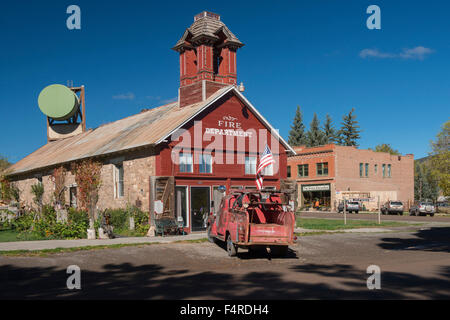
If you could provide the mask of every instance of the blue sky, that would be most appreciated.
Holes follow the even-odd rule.
[[[449,119],[450,85],[450,21],[448,17],[450,3],[446,1],[315,0],[311,1],[136,1],[29,1],[19,0],[4,3],[0,12],[0,73],[2,132],[0,143],[0,153],[14,163],[46,143],[46,120],[37,105],[38,94],[46,85],[73,80],[74,85],[86,85],[87,126],[91,128],[137,113],[142,109],[160,105],[176,97],[179,84],[178,55],[171,48],[193,21],[193,15],[205,10],[220,14],[223,20],[245,45],[238,52],[238,82],[244,82],[247,97],[283,136],[287,138],[297,105],[301,106],[308,127],[315,111],[322,122],[327,112],[332,116],[335,126],[339,126],[342,116],[354,107],[362,129],[360,147],[369,148],[381,143],[389,143],[402,153],[413,153],[417,159],[429,153],[429,141],[433,139],[444,122]],[[67,30],[66,25],[66,9],[71,3],[81,7],[81,30]],[[366,9],[371,3],[381,7],[381,30],[369,30],[366,26]]]

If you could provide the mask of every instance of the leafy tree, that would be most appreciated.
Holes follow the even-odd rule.
[[[326,114],[326,118],[325,122],[323,126],[323,132],[325,136],[325,144],[333,143],[337,143],[338,141],[337,137],[337,133],[333,125],[332,120],[329,114]]]
[[[310,129],[307,133],[307,145],[308,147],[312,147],[321,145],[325,144],[326,138],[324,134],[321,130],[320,128],[320,124],[316,113],[315,112],[312,120],[310,124]]]
[[[62,165],[61,167],[54,169],[52,175],[52,180],[54,183],[55,188],[54,191],[53,195],[55,200],[55,207],[59,208],[65,204],[65,195],[64,197],[65,184],[66,170]]]
[[[89,214],[89,221],[90,229],[94,229],[94,222],[97,217],[96,206],[98,199],[98,193],[101,183],[101,172],[102,164],[99,162],[95,162],[91,160],[85,160],[80,162],[72,164],[72,172],[74,173],[76,182],[78,187],[78,198],[82,209],[87,210]]]
[[[360,137],[359,133],[360,133],[358,122],[356,119],[356,115],[354,115],[354,108],[347,114],[343,116],[343,122],[341,122],[341,128],[339,131],[339,144],[346,146],[358,146],[357,141]]]
[[[297,106],[296,114],[294,118],[293,124],[290,131],[289,135],[288,142],[291,146],[295,146],[306,145],[307,141],[305,131],[305,127],[303,123],[303,119],[302,113],[300,109],[300,106]]]
[[[377,152],[386,152],[391,154],[392,155],[400,155],[400,152],[397,150],[392,148],[390,144],[380,144],[376,146],[375,147],[374,151]]]
[[[442,129],[436,137],[436,140],[431,142],[432,151],[430,155],[431,155],[431,159],[430,159],[433,170],[435,176],[438,181],[439,186],[444,196],[450,196],[450,119],[443,124]]]
[[[431,169],[429,162],[425,162],[421,163],[416,160],[415,165],[414,187],[415,199],[420,201],[429,199],[430,200],[436,200],[438,196],[438,192],[439,190],[436,178]]]
[[[6,158],[0,155],[0,173],[5,171],[11,164]]]

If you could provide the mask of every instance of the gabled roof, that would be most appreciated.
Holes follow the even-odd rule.
[[[47,143],[36,151],[9,167],[9,176],[41,169],[82,159],[105,155],[151,145],[156,145],[166,140],[177,130],[182,127],[229,92],[234,92],[241,100],[274,135],[278,137],[287,150],[294,154],[295,152],[246,98],[232,85],[219,90],[204,101],[180,108],[177,102],[155,108],[114,122],[103,125],[95,129],[91,129],[81,134],[68,138]]]

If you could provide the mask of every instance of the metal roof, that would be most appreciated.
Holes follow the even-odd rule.
[[[95,129],[91,129],[81,134],[65,139],[49,142],[28,156],[9,167],[9,175],[14,175],[78,160],[115,153],[132,149],[161,143],[179,128],[186,124],[200,113],[226,94],[232,91],[248,106],[267,127],[273,131],[273,128],[234,86],[228,86],[219,90],[204,101],[180,108],[178,102],[162,106],[110,123],[101,126]],[[295,154],[294,150],[275,132],[283,145],[291,152]]]

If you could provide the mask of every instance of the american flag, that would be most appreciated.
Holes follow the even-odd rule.
[[[257,169],[256,176],[256,183],[258,190],[262,189],[263,182],[263,178],[261,174],[262,170],[266,167],[270,165],[275,163],[275,162],[270,149],[266,143],[266,145],[263,153],[261,156],[259,164]]]

